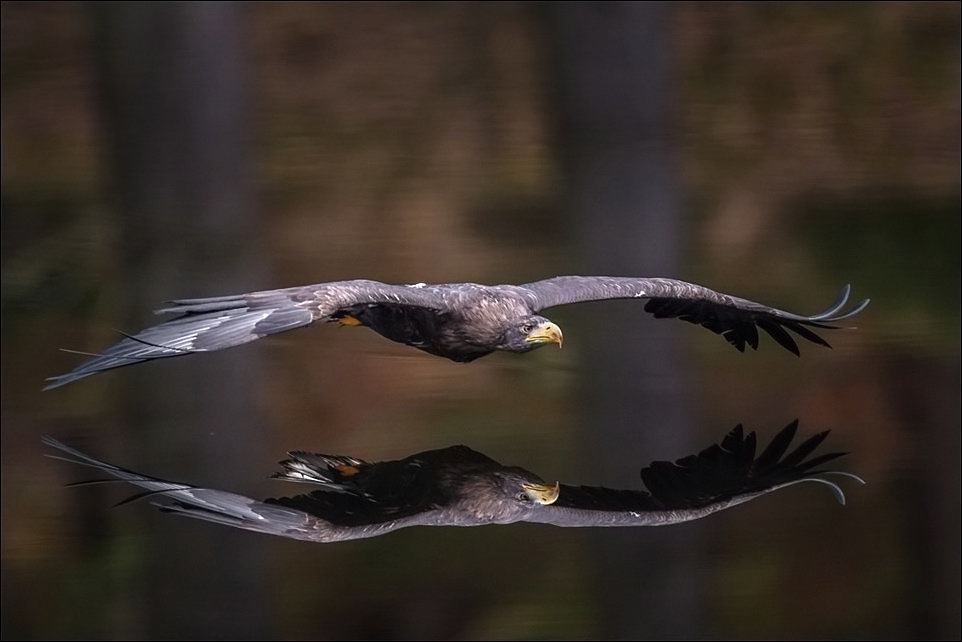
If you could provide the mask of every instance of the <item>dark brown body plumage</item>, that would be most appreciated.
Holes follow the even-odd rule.
[[[346,309],[341,316],[356,319],[363,325],[392,341],[415,347],[428,353],[462,363],[470,362],[491,353],[493,349],[470,342],[470,338],[465,336],[465,323],[451,313],[440,313],[413,306],[373,304],[364,304]]]

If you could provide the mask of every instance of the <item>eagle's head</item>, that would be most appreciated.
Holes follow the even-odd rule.
[[[519,468],[505,468],[495,471],[488,471],[467,476],[461,485],[460,492],[463,503],[461,507],[477,521],[490,523],[512,523],[521,519],[534,508],[553,504],[560,496],[560,483],[548,484],[534,474]]]
[[[550,505],[558,499],[560,492],[560,483],[545,484],[543,480],[535,475],[523,469],[511,467],[495,473],[502,494],[507,500],[526,507],[533,505]]]
[[[504,331],[499,349],[514,352],[526,352],[545,345],[553,343],[561,347],[563,342],[563,335],[561,329],[554,323],[539,315],[531,315],[513,323]]]

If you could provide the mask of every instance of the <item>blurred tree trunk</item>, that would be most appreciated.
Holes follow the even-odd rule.
[[[672,104],[669,6],[658,3],[578,3],[551,4],[562,111],[561,147],[565,155],[567,217],[579,241],[581,270],[593,274],[652,276],[684,276],[680,252],[685,232],[680,213],[680,191],[675,169],[670,111]],[[692,453],[690,382],[685,351],[676,339],[678,328],[661,321],[652,324],[636,301],[584,307],[582,321],[584,436],[585,457],[606,485],[638,487],[638,469],[649,460]],[[589,542],[596,556],[596,577],[602,637],[623,638],[695,637],[703,630],[697,556],[697,525],[683,528],[592,532]]]
[[[122,249],[122,293],[128,329],[142,328],[156,304],[173,297],[215,295],[248,290],[266,282],[248,173],[239,8],[233,3],[99,3],[92,8],[98,43],[106,135],[111,139],[115,186],[120,202],[118,241]],[[255,352],[243,351],[224,357],[212,355],[139,366],[123,372],[128,439],[144,447],[142,460],[177,461],[179,472],[195,482],[235,489],[251,476],[250,453],[261,454],[262,422],[258,420]],[[144,544],[150,559],[142,585],[145,636],[156,638],[259,638],[272,633],[265,615],[264,564],[256,538],[235,537],[232,532],[169,519],[159,536]],[[190,620],[170,618],[171,613],[192,613]]]

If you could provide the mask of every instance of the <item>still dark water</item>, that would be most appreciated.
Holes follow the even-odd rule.
[[[473,6],[263,5],[112,11],[3,4],[3,25],[2,623],[4,638],[830,638],[955,637],[959,634],[960,424],[959,5],[874,5],[864,9],[618,8],[611,14]],[[145,503],[109,508],[129,493],[115,485],[64,488],[87,474],[43,455],[43,433],[147,474],[264,497],[302,491],[266,478],[287,450],[306,449],[381,460],[461,443],[552,480],[638,489],[641,465],[695,453],[741,422],[766,439],[796,417],[804,434],[832,428],[827,447],[851,452],[841,467],[865,477],[841,508],[823,488],[799,486],[690,524],[665,528],[580,530],[537,525],[407,529],[377,539],[328,545],[293,542],[158,514]],[[393,282],[524,282],[564,273],[673,276],[804,314],[822,310],[846,281],[874,303],[846,329],[825,333],[834,350],[805,344],[798,359],[764,337],[759,351],[741,354],[701,327],[648,317],[637,302],[594,303],[552,311],[565,333],[565,348],[455,364],[388,342],[366,330],[314,326],[223,352],[121,369],[42,394],[42,380],[80,363],[57,347],[95,351],[150,322],[161,301],[361,277]],[[642,49],[604,46],[646,33]]]

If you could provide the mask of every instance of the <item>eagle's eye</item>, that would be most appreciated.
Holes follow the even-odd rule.
[[[530,322],[526,322],[521,328],[522,332],[526,334],[530,333],[534,328],[534,324]]]
[[[528,501],[529,499],[526,493],[522,492],[517,495],[517,499],[521,501]]]

